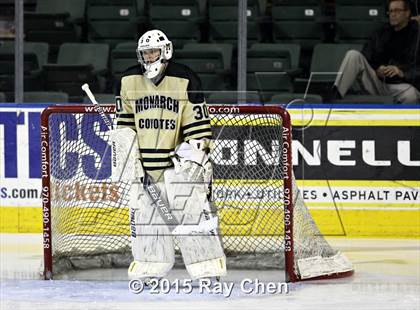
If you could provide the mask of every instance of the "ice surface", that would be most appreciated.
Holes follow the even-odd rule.
[[[289,293],[267,294],[246,294],[240,290],[240,283],[244,278],[257,279],[264,283],[284,281],[282,272],[241,270],[229,271],[229,276],[224,279],[225,283],[233,283],[234,288],[229,298],[222,294],[200,293],[196,286],[191,294],[176,293],[174,289],[168,294],[152,294],[149,290],[137,295],[129,292],[126,277],[126,270],[103,270],[72,273],[59,280],[45,281],[39,279],[39,271],[42,254],[42,244],[41,235],[27,234],[2,234],[0,260],[1,284],[0,289],[1,309],[32,309],[61,309],[165,309],[169,310],[184,309],[313,309],[333,310],[340,309],[420,309],[420,240],[394,239],[349,239],[345,238],[327,239],[331,244],[343,251],[354,264],[356,272],[353,277],[335,280],[314,281],[289,285]],[[171,281],[186,278],[185,270],[174,270],[167,278]]]

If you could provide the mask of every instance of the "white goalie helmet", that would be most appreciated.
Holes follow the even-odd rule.
[[[163,71],[164,63],[171,59],[173,52],[173,47],[172,42],[168,40],[167,36],[160,30],[152,30],[148,31],[141,36],[138,42],[137,53],[138,62],[144,67],[145,71],[144,75],[148,78],[152,79],[159,75]],[[143,54],[147,50],[152,50],[155,49],[160,49],[160,54],[157,59],[150,63],[146,62]]]

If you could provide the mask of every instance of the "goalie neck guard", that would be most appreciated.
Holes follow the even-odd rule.
[[[143,66],[145,70],[144,74],[147,78],[152,79],[156,77],[163,71],[164,65],[171,58],[173,53],[173,49],[172,42],[167,39],[166,35],[162,31],[158,30],[152,30],[148,31],[141,36],[138,42],[137,53],[138,62]],[[151,63],[146,62],[143,54],[145,50],[160,49],[160,54],[156,60]]]

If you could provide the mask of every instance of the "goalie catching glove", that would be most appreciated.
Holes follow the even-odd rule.
[[[187,181],[201,183],[207,186],[209,185],[212,179],[213,170],[212,169],[212,165],[207,154],[206,150],[207,140],[195,140],[193,139],[188,142],[184,142],[180,144],[172,155],[172,160],[174,164],[175,173],[181,173],[185,175]]]

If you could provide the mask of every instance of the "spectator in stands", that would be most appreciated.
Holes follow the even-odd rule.
[[[387,95],[392,96],[397,103],[419,103],[420,97],[419,87],[418,85],[420,74],[419,35],[419,23],[411,19],[411,11],[408,0],[390,0],[388,4],[389,20],[389,24],[385,25],[377,32],[373,36],[365,45],[362,52],[354,50],[348,51],[341,64],[339,72],[342,72],[336,78],[331,95],[332,99],[342,98],[352,86],[357,79],[362,89],[368,93],[374,95]]]

